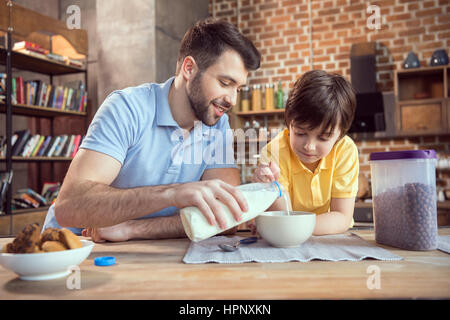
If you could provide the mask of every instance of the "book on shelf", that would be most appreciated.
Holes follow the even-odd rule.
[[[87,92],[83,83],[81,80],[69,82],[63,85],[52,85],[40,80],[34,80],[24,81],[23,77],[14,77],[12,80],[12,104],[22,104],[45,107],[66,111],[86,112],[87,102]],[[6,88],[6,74],[0,72],[0,102],[5,104]]]
[[[36,155],[36,156],[40,157],[43,156],[44,152],[46,149],[52,138],[51,136],[46,136],[44,141],[40,148],[39,149]]]
[[[17,138],[15,142],[12,146],[12,156],[17,156],[19,155],[26,144],[31,134],[29,129],[25,129],[25,130],[16,131],[15,134],[17,134]]]
[[[39,133],[34,135],[32,135],[28,140],[20,155],[20,156],[24,157],[28,157],[30,156],[32,151],[35,146],[35,144],[39,141],[40,137]]]
[[[39,150],[39,149],[42,145],[45,139],[45,136],[41,135],[39,139],[33,148],[30,154],[31,157],[35,157],[36,155]]]
[[[49,150],[51,149],[54,143],[57,138],[57,136],[52,136],[50,140],[45,148],[41,153],[40,156],[47,157],[48,157]]]
[[[11,83],[12,88],[11,101],[12,104],[17,104],[18,102],[17,103],[16,90],[16,78],[12,78]]]
[[[31,134],[29,130],[24,130],[16,131],[11,138],[12,156],[29,157],[58,157],[73,158],[77,152],[83,138],[81,135],[77,134],[67,135],[69,134],[54,136],[48,136],[36,134]],[[6,157],[6,136],[0,136],[0,157]]]
[[[47,200],[41,195],[35,191],[30,188],[25,188],[27,189],[19,189],[17,192],[21,194],[27,194],[37,201],[38,201],[40,205],[45,206],[47,205]]]
[[[13,94],[16,94],[16,100],[18,104],[25,104],[25,94],[24,81],[23,77],[17,77],[16,80],[16,92],[13,92]]]
[[[50,157],[52,157],[54,152],[55,152],[56,147],[59,143],[61,139],[61,136],[56,136],[54,140],[53,141],[53,142],[48,151],[45,155],[45,156]]]
[[[74,158],[79,148],[80,142],[81,144],[81,139],[82,139],[81,135],[76,135],[75,140],[74,138],[74,143],[73,150],[71,156],[73,158]]]
[[[64,146],[60,155],[64,157],[69,157],[71,154],[71,148],[72,148],[75,135],[70,135],[67,140]]]
[[[20,189],[13,195],[12,199],[12,203],[14,207],[13,209],[20,209],[37,208],[48,205],[48,200],[42,195],[38,193],[30,188],[23,188],[25,189]]]
[[[62,87],[64,88],[62,101],[60,109],[63,110],[67,109],[66,108],[67,99],[68,95],[68,88],[66,87]]]
[[[50,53],[46,56],[49,58],[58,62],[64,63],[65,61],[64,57],[58,54],[52,53]]]
[[[49,54],[49,50],[45,49],[41,46],[37,44],[27,41],[21,41],[19,42],[15,42],[13,46],[13,50],[15,51],[19,51],[24,50],[30,51],[42,54],[43,55],[47,55]]]
[[[0,157],[4,157],[6,156],[7,138],[6,136],[0,136]],[[13,135],[11,138],[11,141],[14,141],[12,140],[17,139],[17,135]]]
[[[21,41],[19,42],[15,42],[12,50],[16,52],[43,59],[47,59],[70,66],[81,68],[85,66],[85,59],[75,59],[55,53],[53,53],[39,45],[28,41]]]
[[[0,73],[0,102],[3,103],[5,102],[6,96],[6,74],[4,73]]]
[[[4,204],[6,197],[7,190],[8,190],[11,185],[11,183],[13,175],[13,171],[9,171],[0,171],[0,214],[4,214]]]
[[[47,204],[52,204],[55,200],[59,192],[61,186],[60,182],[44,182],[41,194],[47,201]]]
[[[25,193],[16,193],[16,195],[14,195],[13,199],[18,200],[22,200],[22,202],[24,202],[31,208],[37,208],[40,206],[39,201],[38,201],[29,195]]]
[[[63,149],[67,141],[68,137],[68,135],[62,135],[60,140],[56,147],[54,152],[53,155],[54,156],[58,157],[61,156],[62,152]]]

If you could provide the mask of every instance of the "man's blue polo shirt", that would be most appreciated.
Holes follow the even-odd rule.
[[[106,154],[118,160],[122,165],[120,172],[110,186],[118,188],[129,188],[145,186],[152,186],[199,181],[206,169],[235,167],[233,147],[233,135],[230,129],[227,115],[223,115],[214,126],[209,127],[198,121],[191,132],[185,134],[173,118],[168,101],[169,90],[175,78],[171,78],[162,84],[145,84],[135,87],[131,87],[111,93],[105,100],[97,112],[80,147],[92,150]],[[54,206],[50,206],[43,229],[51,227],[60,228],[54,216]],[[173,215],[177,212],[177,208],[170,207],[141,218]],[[71,227],[71,230],[79,234],[81,229]]]

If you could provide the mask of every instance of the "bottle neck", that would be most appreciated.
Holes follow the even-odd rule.
[[[275,181],[271,182],[273,183],[279,192],[279,197],[281,197],[284,191],[283,187],[282,186],[279,182]]]

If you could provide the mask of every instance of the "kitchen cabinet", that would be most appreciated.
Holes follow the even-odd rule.
[[[450,68],[446,66],[436,66],[402,70],[395,71],[394,84],[396,99],[396,130],[399,135],[445,134],[450,132],[449,103],[449,93],[450,89],[448,80],[450,73]]]

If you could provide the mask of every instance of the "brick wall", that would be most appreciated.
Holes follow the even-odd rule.
[[[387,0],[375,1],[353,0],[311,0],[312,24],[312,39],[313,57],[311,53],[309,39],[310,32],[307,0],[210,0],[210,13],[216,17],[228,20],[239,27],[244,34],[251,39],[262,54],[261,68],[249,74],[249,84],[283,81],[284,86],[292,87],[294,81],[305,72],[311,69],[311,57],[313,61],[313,68],[339,73],[350,79],[350,51],[352,43],[377,42],[377,86],[379,91],[393,91],[393,70],[399,69],[408,52],[413,51],[417,54],[422,66],[428,66],[433,50],[450,47],[450,0]],[[390,140],[376,140],[356,141],[360,152],[361,172],[370,178],[368,159],[370,152],[430,148],[436,149],[440,154],[446,156],[450,151],[450,136],[428,136]],[[374,12],[367,13],[368,5],[376,5],[380,8],[381,20],[380,29],[368,29],[367,20]],[[438,186],[450,187],[450,179],[449,170],[438,171]],[[248,177],[251,171],[247,169],[244,174]]]
[[[450,1],[446,0],[389,0],[375,1],[353,0],[311,0],[312,24],[312,58],[309,41],[309,17],[307,0],[239,0],[210,0],[210,13],[216,17],[225,19],[240,27],[243,33],[252,40],[262,55],[261,68],[249,74],[249,83],[276,83],[280,78],[284,85],[292,87],[294,81],[305,72],[311,69],[311,57],[313,61],[313,68],[339,73],[350,79],[350,51],[352,43],[377,42],[377,86],[379,91],[393,91],[393,70],[399,69],[409,51],[414,51],[419,58],[422,66],[428,66],[433,50],[450,47]],[[361,173],[370,179],[370,170],[368,159],[370,152],[433,148],[442,156],[447,156],[450,152],[450,136],[428,136],[399,139],[367,140],[357,141],[360,154]],[[374,12],[367,12],[368,5],[376,5],[380,8],[381,28],[372,30],[367,27],[367,20]],[[450,170],[437,170],[437,186],[450,188]],[[253,168],[247,168],[242,172],[248,182]],[[282,117],[276,116],[274,120],[279,120],[282,126]]]
[[[240,21],[239,27],[245,35],[251,39],[262,54],[262,64],[260,69],[250,74],[250,83],[278,82],[278,78],[290,85],[303,73],[311,69],[310,64],[312,57],[314,69],[323,69],[350,77],[350,48],[353,43],[366,42],[377,42],[377,83],[380,91],[393,90],[393,70],[400,67],[408,52],[415,51],[423,65],[428,65],[432,53],[436,48],[450,48],[450,0],[429,0],[425,1],[409,0],[385,0],[377,1],[355,0],[311,0],[313,57],[310,55],[308,0],[239,0],[240,14],[237,14],[238,0],[210,0],[210,11],[215,17],[225,19],[236,25]],[[380,29],[369,29],[366,22],[373,12],[367,13],[368,5],[376,5],[380,8],[381,20]]]

